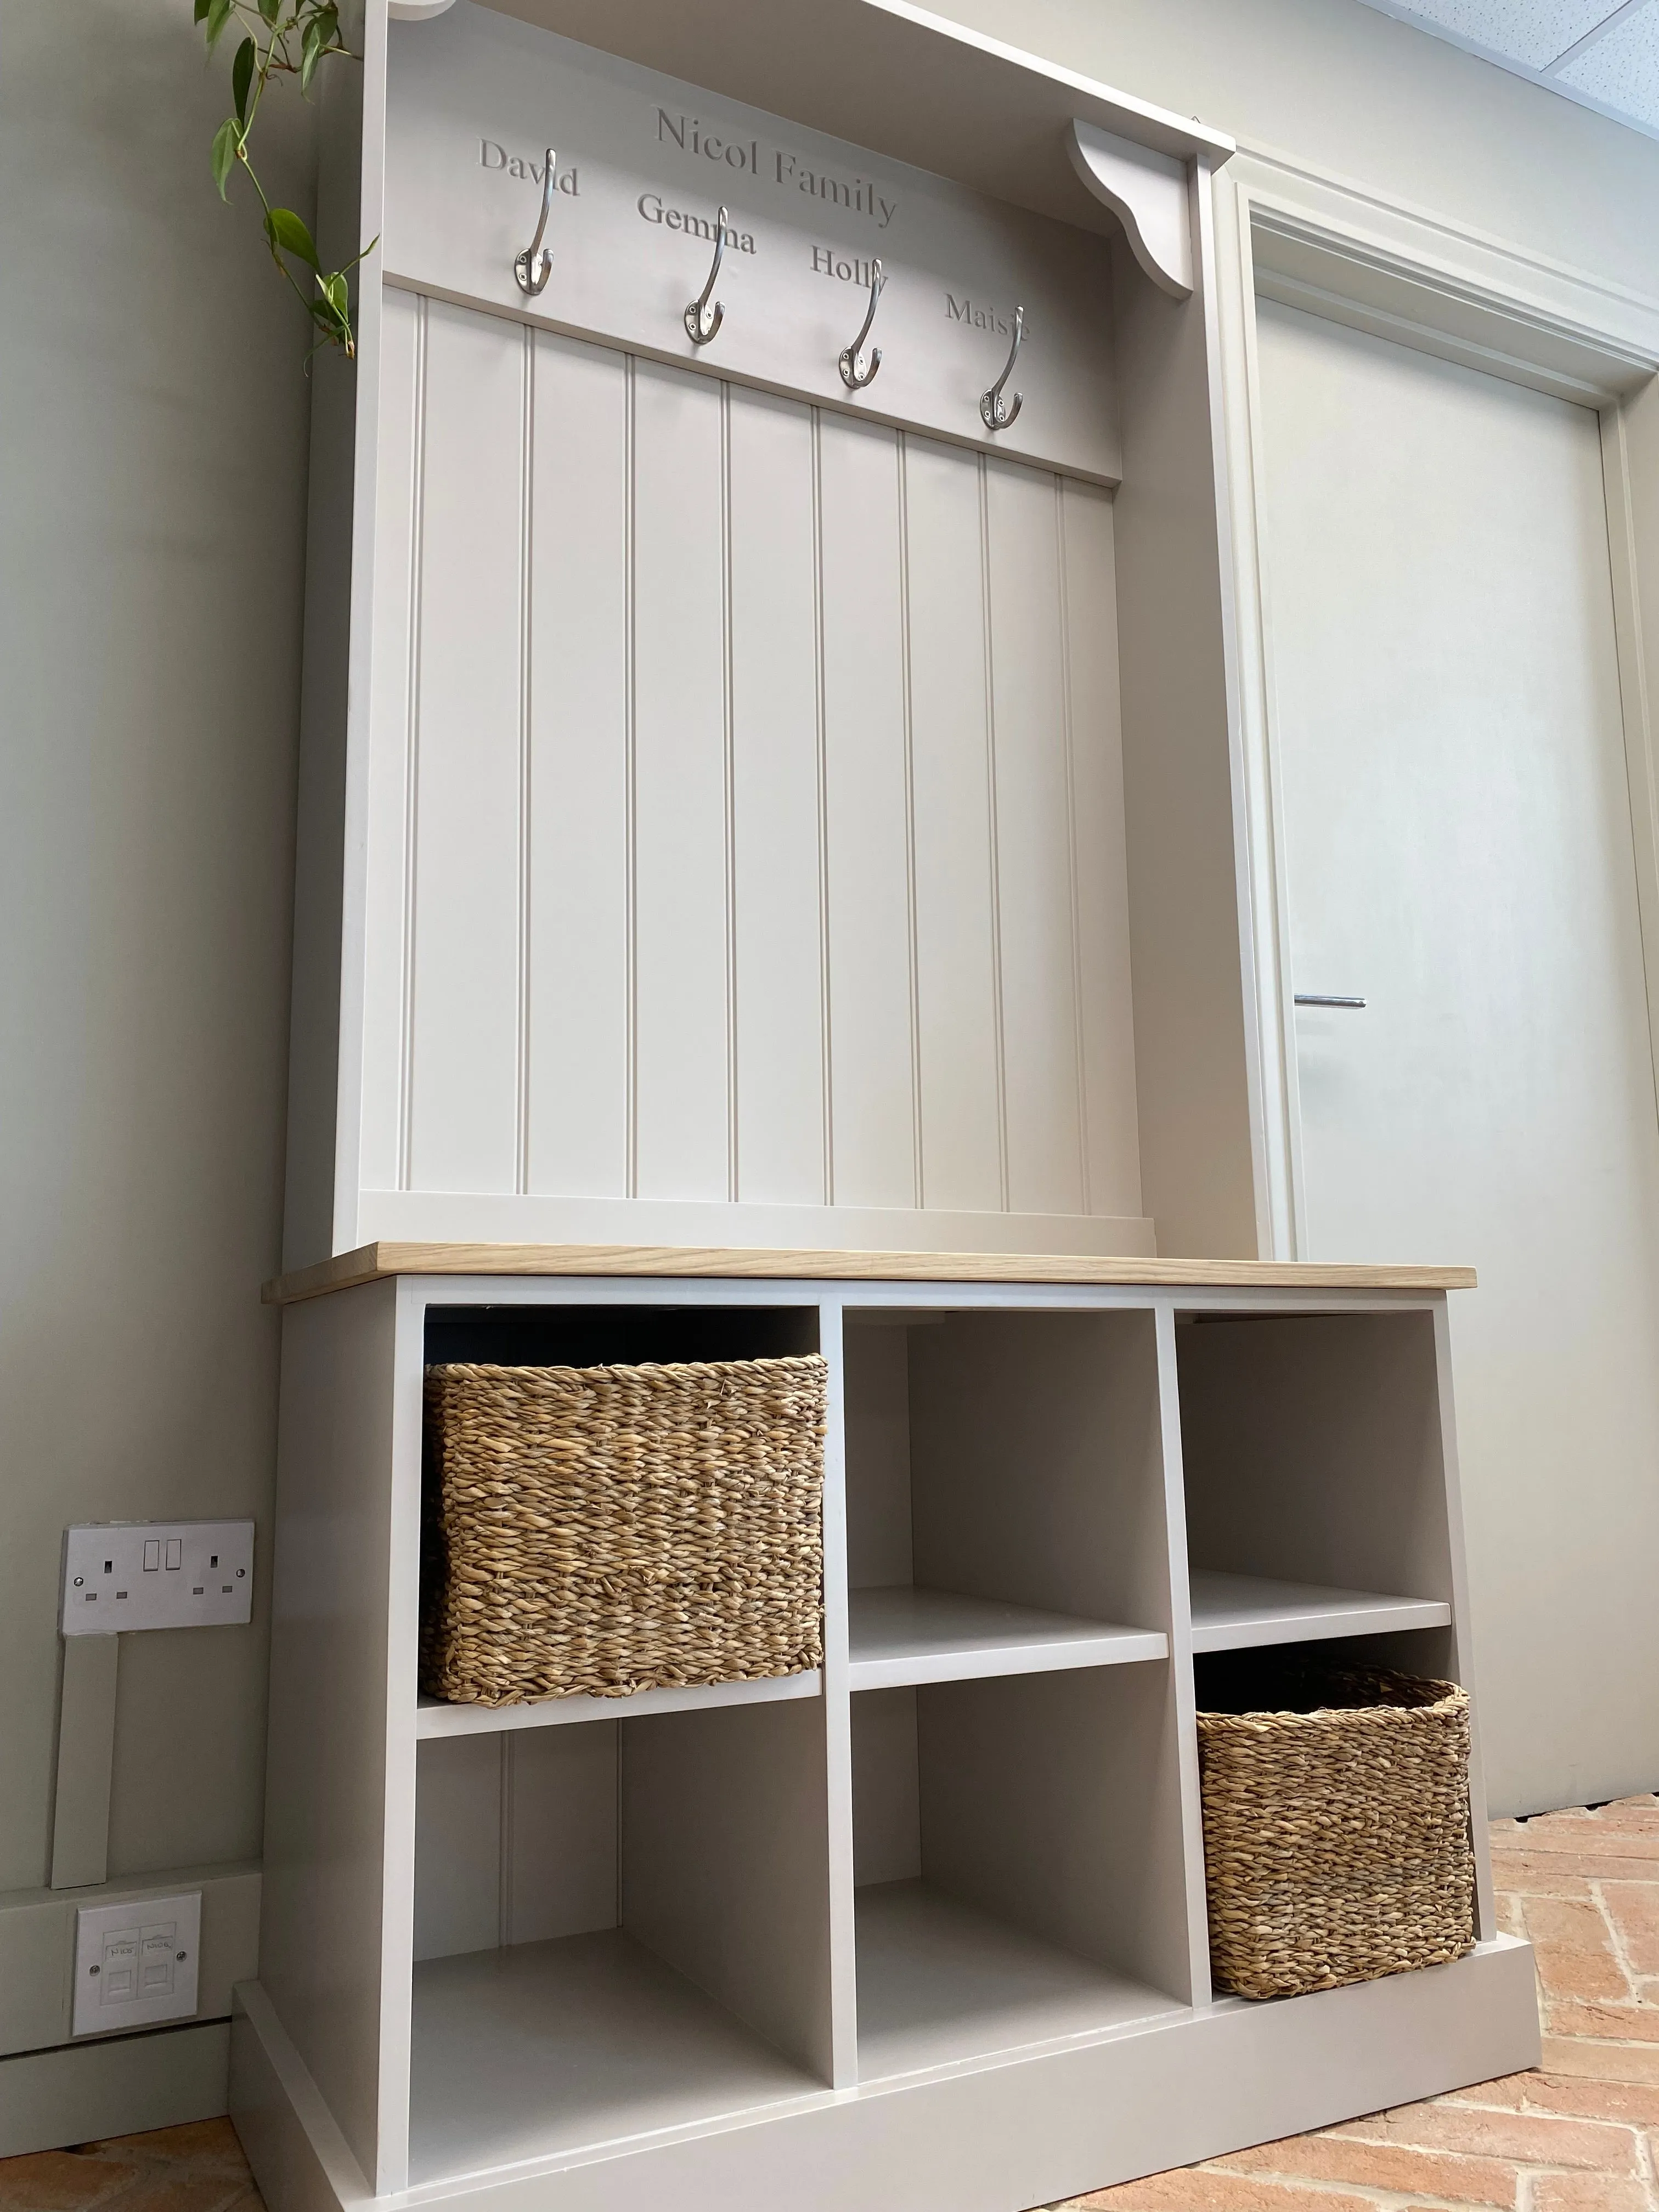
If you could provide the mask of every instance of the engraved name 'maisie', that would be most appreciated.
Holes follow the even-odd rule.
[[[884,231],[897,211],[897,201],[886,198],[872,181],[856,173],[851,178],[808,166],[787,149],[760,148],[758,141],[732,138],[706,130],[699,118],[670,112],[659,106],[656,111],[657,139],[735,172],[766,180],[869,217]]]

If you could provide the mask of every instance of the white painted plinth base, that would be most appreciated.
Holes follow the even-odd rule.
[[[386,2207],[468,2203],[473,2212],[731,2212],[732,2205],[789,2207],[789,2212],[866,2212],[878,2204],[914,2212],[1008,2212],[1533,2067],[1540,2055],[1530,1947],[1500,1937],[1456,1964],[1299,1999],[1259,2004],[1232,1999],[1123,2032],[837,2093],[824,2091],[762,2111],[428,2185],[378,2200]],[[232,2036],[231,2111],[270,2212],[343,2212],[374,2200],[258,1984],[242,1989]]]

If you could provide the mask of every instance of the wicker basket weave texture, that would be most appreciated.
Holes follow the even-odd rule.
[[[1474,1874],[1468,1789],[1469,1721],[1467,1692],[1452,1684],[1374,1669],[1348,1669],[1322,1677],[1331,1704],[1316,1711],[1199,1713],[1198,1728],[1212,1968],[1216,1988],[1253,1998],[1299,1994],[1452,1960],[1474,1948]]]
[[[427,1449],[421,1666],[422,1691],[447,1701],[501,1706],[580,1693],[617,1698],[644,1689],[787,1676],[822,1663],[822,1490],[827,1367],[819,1357],[584,1368],[447,1364],[426,1370]]]

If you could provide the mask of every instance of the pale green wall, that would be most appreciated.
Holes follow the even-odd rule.
[[[0,6],[0,300],[3,714],[0,793],[0,1890],[44,1876],[58,1666],[54,1605],[59,1530],[70,1519],[255,1511],[268,1536],[276,1338],[257,1285],[276,1265],[307,407],[299,313],[262,258],[252,216],[212,197],[204,149],[226,105],[222,70],[204,76],[184,0],[5,0]],[[1659,146],[1346,0],[953,0],[957,16],[1141,95],[1659,294]],[[129,1638],[125,1652],[112,1871],[252,1854],[259,1841],[264,1609],[251,1630]],[[289,128],[286,192],[307,204],[307,133]]]
[[[247,205],[227,210],[214,195],[205,149],[228,104],[226,59],[206,75],[188,0],[7,0],[0,14],[0,1891],[45,1880],[56,1705],[55,1596],[61,1528],[71,1520],[255,1513],[268,1539],[277,1338],[258,1289],[277,1256],[307,398],[304,314],[276,280]],[[124,1638],[111,1873],[256,1855],[261,1828],[265,1616],[250,1627]],[[309,118],[291,115],[270,137],[285,198],[310,200]]]

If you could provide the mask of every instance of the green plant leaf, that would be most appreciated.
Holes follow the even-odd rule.
[[[202,22],[208,14],[210,0],[195,0],[193,20],[197,24]]]
[[[260,12],[264,21],[269,24],[275,24],[280,12],[282,0],[259,0]]]
[[[265,225],[266,232],[273,247],[279,247],[299,257],[315,271],[320,272],[317,251],[307,227],[297,215],[284,208],[273,208],[268,214]]]
[[[349,313],[349,293],[345,277],[342,271],[319,279],[324,295],[337,315],[343,320]]]
[[[235,157],[241,134],[241,127],[237,118],[232,117],[222,125],[212,141],[211,157],[212,173],[222,199],[227,199],[227,179]]]
[[[253,39],[250,36],[244,39],[238,49],[233,64],[232,84],[238,122],[246,125],[247,96],[257,58],[257,50]]]
[[[307,25],[302,41],[300,82],[302,95],[308,92],[311,80],[321,52],[321,34],[317,23],[314,20]]]
[[[206,18],[206,42],[208,50],[211,52],[233,15],[234,0],[210,0]]]

